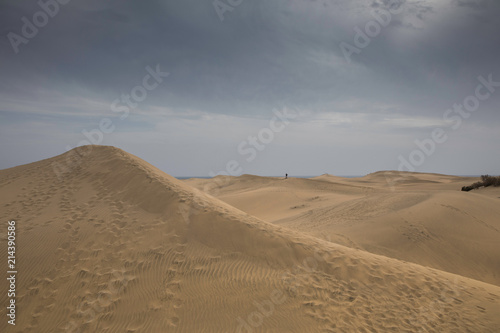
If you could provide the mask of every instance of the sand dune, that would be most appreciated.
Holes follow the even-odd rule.
[[[224,201],[248,213],[268,221],[319,237],[329,236],[332,241],[347,246],[412,262],[480,280],[500,286],[500,223],[499,188],[486,188],[467,193],[460,191],[461,187],[478,179],[434,174],[390,172],[376,172],[361,178],[346,178],[324,175],[310,179],[290,179],[268,178],[265,186],[260,176],[227,177],[224,182],[213,179],[190,179],[185,182],[213,194]]]
[[[1,332],[416,332],[495,332],[500,325],[500,287],[454,274],[340,245],[328,240],[328,233],[335,234],[334,226],[348,225],[365,218],[358,208],[364,206],[376,229],[379,220],[395,202],[401,214],[420,214],[437,200],[441,204],[456,208],[442,208],[460,217],[465,214],[475,214],[489,206],[496,200],[492,194],[472,193],[463,202],[438,190],[430,194],[416,186],[405,193],[401,203],[388,192],[381,196],[382,186],[366,185],[363,181],[287,180],[248,176],[231,179],[214,194],[229,203],[232,196],[248,205],[239,209],[191,186],[210,191],[203,180],[179,181],[132,155],[113,147],[87,146],[83,157],[74,159],[70,168],[60,177],[54,172],[54,165],[66,165],[74,151],[43,161],[0,171],[0,203],[2,220],[17,220],[17,322],[15,327],[8,325],[5,317],[0,323]],[[471,230],[489,229],[493,241],[497,227],[485,217],[479,216]],[[0,259],[6,263],[6,234],[3,229],[1,236]],[[344,217],[333,222],[313,216],[330,216],[329,207]],[[6,285],[0,286],[0,304],[7,304]],[[462,206],[468,199],[479,205],[476,212]],[[263,195],[276,204],[255,203],[250,202]],[[312,216],[309,231],[304,232],[307,213]],[[368,201],[371,196],[380,196],[382,206],[377,208],[377,201]],[[490,249],[478,245],[486,253],[496,248],[493,242]],[[317,232],[325,232],[322,239],[313,236]],[[271,217],[272,224],[261,217],[267,214]],[[495,270],[483,263],[490,275]],[[256,211],[250,215],[241,210]],[[440,227],[450,228],[450,222]]]

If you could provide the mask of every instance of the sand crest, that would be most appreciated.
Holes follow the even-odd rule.
[[[498,281],[498,223],[487,214],[498,214],[498,199],[492,191],[462,194],[453,190],[454,186],[469,181],[443,176],[422,176],[388,190],[375,174],[359,180],[346,180],[323,176],[316,179],[283,179],[249,176],[230,178],[223,185],[207,186],[212,180],[179,181],[138,158],[114,147],[87,146],[83,157],[74,159],[71,167],[59,178],[53,165],[65,165],[71,152],[39,162],[0,171],[0,205],[2,221],[15,219],[17,224],[17,322],[15,327],[8,325],[5,318],[0,321],[0,332],[423,332],[495,332],[500,325],[500,289]],[[5,263],[7,256],[5,228],[1,233],[0,259]],[[0,284],[0,304],[7,304],[7,283]],[[454,254],[461,260],[450,260]]]

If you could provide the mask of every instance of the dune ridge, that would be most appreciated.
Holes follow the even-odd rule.
[[[460,191],[463,184],[470,183],[475,178],[434,174],[408,173],[392,171],[382,171],[358,178],[343,178],[325,174],[311,179],[268,179],[267,186],[254,185],[251,181],[241,182],[239,177],[229,177],[225,183],[216,183],[211,179],[191,179],[184,182],[213,194],[222,200],[249,213],[270,222],[319,237],[326,235],[339,244],[443,270],[500,286],[500,262],[497,254],[500,249],[500,208],[498,201],[500,192],[498,188],[488,188],[466,193]]]
[[[124,332],[280,332],[415,332],[471,331],[494,332],[500,325],[500,287],[483,282],[329,242],[327,233],[322,239],[295,229],[266,222],[168,175],[135,156],[113,147],[90,146],[80,162],[60,180],[54,172],[53,164],[67,159],[65,154],[35,163],[0,171],[0,204],[3,220],[15,219],[18,226],[18,324],[14,329],[2,321],[0,327],[1,332]],[[374,189],[358,184],[352,188],[343,184],[339,193],[333,193],[332,197],[347,201],[352,195],[361,197]],[[0,291],[0,304],[6,304],[5,283]],[[260,192],[269,187],[265,178],[260,180]],[[1,246],[0,257],[6,261],[6,246]],[[339,185],[316,181],[326,189]],[[306,181],[296,181],[303,189],[311,185]],[[2,229],[2,245],[7,237]]]

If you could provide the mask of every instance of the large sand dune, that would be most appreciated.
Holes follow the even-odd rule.
[[[66,165],[74,151],[43,161],[0,171],[0,205],[2,221],[15,219],[17,224],[17,326],[8,325],[5,317],[0,322],[0,332],[416,332],[496,332],[500,326],[500,287],[493,284],[498,280],[498,262],[491,252],[498,250],[498,226],[484,216],[497,213],[495,194],[472,193],[464,200],[438,189],[424,190],[419,183],[404,184],[408,189],[389,192],[373,177],[354,182],[326,176],[311,180],[292,179],[286,180],[248,176],[225,180],[225,186],[207,186],[207,180],[179,181],[132,155],[112,147],[90,146],[80,149],[87,152],[58,178],[53,166]],[[401,214],[408,226],[400,233],[416,243],[423,227],[434,238],[450,232],[458,236],[440,239],[451,243],[446,249],[457,251],[455,245],[467,240],[455,229],[468,228],[469,238],[490,237],[475,245],[464,245],[462,261],[455,261],[449,269],[439,261],[447,259],[429,245],[418,256],[428,258],[422,264],[474,277],[467,267],[481,253],[489,256],[476,264],[484,270],[483,282],[466,277],[360,250],[356,247],[408,260],[412,247],[397,249],[403,241],[393,229],[406,224],[395,218],[384,222],[391,214]],[[0,259],[7,262],[6,227],[1,232]],[[430,216],[445,221],[430,232],[425,221]],[[0,304],[7,304],[7,283],[0,285]],[[465,218],[457,222],[450,220],[464,215],[475,216],[469,227]],[[210,191],[237,208],[191,186]],[[364,222],[363,229],[346,227]],[[420,214],[421,224],[409,219]],[[349,243],[350,247],[339,245],[336,239]],[[475,203],[464,208],[470,199]],[[433,214],[434,201],[438,207]]]
[[[247,175],[239,177],[226,177],[222,179],[189,179],[187,183],[205,191],[246,212],[276,224],[283,225],[296,230],[332,240],[343,245],[412,262],[480,280],[500,286],[500,188],[489,188],[468,192],[460,191],[461,187],[473,183],[478,179],[434,174],[390,172],[373,173],[362,178],[346,178],[324,175],[310,179],[296,179],[268,178],[264,186],[261,177]]]

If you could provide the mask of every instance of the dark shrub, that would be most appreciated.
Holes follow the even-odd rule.
[[[493,186],[500,186],[500,176],[496,176],[482,175],[481,177],[481,181],[479,182],[474,183],[471,185],[462,187],[462,191],[469,191],[484,186],[484,187]]]

